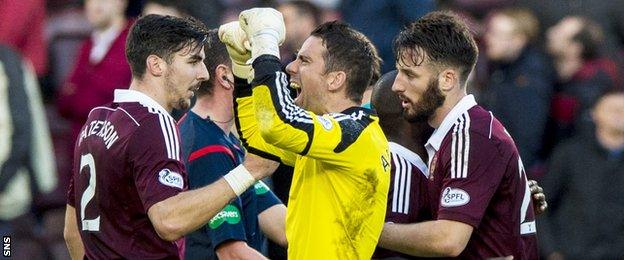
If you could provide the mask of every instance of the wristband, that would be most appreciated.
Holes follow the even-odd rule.
[[[251,186],[255,183],[255,179],[245,167],[241,164],[232,170],[227,174],[223,177],[236,194],[238,197]]]

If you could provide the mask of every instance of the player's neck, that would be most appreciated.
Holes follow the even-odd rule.
[[[454,91],[447,94],[443,103],[440,107],[436,109],[429,121],[429,125],[437,129],[455,106],[467,95],[464,89],[458,89]]]
[[[331,97],[333,98],[328,99],[325,103],[325,110],[324,108],[323,114],[341,112],[349,108],[356,106],[360,106],[360,104],[358,104],[350,99],[346,97],[339,97],[335,95]]]
[[[233,104],[231,94],[229,98],[223,95],[219,95],[219,92],[215,92],[212,96],[207,95],[197,99],[196,103],[191,110],[196,114],[202,118],[211,120],[218,126],[227,134],[229,133],[234,121]]]
[[[165,109],[170,114],[173,108],[167,101],[167,97],[165,92],[160,88],[154,87],[159,85],[157,82],[152,82],[146,77],[143,79],[139,79],[133,78],[130,85],[129,89],[132,90],[138,91],[146,95],[155,101]]]

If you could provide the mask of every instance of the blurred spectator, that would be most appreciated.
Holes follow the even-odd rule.
[[[458,11],[465,14],[467,13],[476,18],[481,19],[494,10],[511,7],[515,5],[516,0],[438,0],[438,3],[441,9],[451,9],[454,11]]]
[[[343,0],[340,10],[345,21],[364,34],[375,44],[383,61],[382,68],[382,74],[394,69],[395,65],[395,58],[392,49],[392,41],[402,27],[419,18],[425,14],[435,9],[435,0]]]
[[[47,47],[44,38],[44,29],[46,16],[45,11],[45,0],[0,0],[0,43],[4,43],[20,53],[33,64],[37,76],[44,76],[47,70]]]
[[[624,259],[624,196],[620,196],[624,187],[624,92],[609,92],[599,99],[592,112],[592,117],[595,124],[595,130],[591,138],[578,136],[557,147],[553,155],[550,170],[542,182],[545,193],[549,195],[551,207],[542,220],[539,233],[543,253],[550,259]]]
[[[145,0],[142,11],[142,15],[156,14],[163,15],[168,15],[178,17],[184,16],[184,13],[180,5],[177,1],[167,0]]]
[[[24,63],[18,54],[12,51],[6,46],[0,44],[0,144],[0,200],[0,233],[4,236],[11,236],[13,240],[12,257],[19,259],[39,259],[47,257],[43,252],[49,250],[52,245],[53,241],[41,241],[41,234],[37,228],[32,210],[34,200],[52,191],[57,183],[54,160],[49,132],[36,78],[31,66]],[[61,233],[57,233],[58,242],[62,241]]]
[[[491,63],[489,78],[486,87],[481,94],[483,104],[495,114],[504,125],[515,141],[525,166],[529,170],[536,162],[538,153],[542,146],[543,135],[548,115],[550,102],[556,75],[551,65],[545,56],[533,44],[539,30],[538,22],[531,12],[524,9],[510,8],[492,13],[487,23],[487,30],[484,38],[486,47],[484,52]]]
[[[239,15],[241,11],[252,8],[259,7],[272,7],[276,4],[274,0],[215,0],[215,2],[219,2],[222,9],[222,15],[220,16],[221,20],[220,24],[222,24],[233,21],[238,21]],[[185,0],[191,2],[198,2],[195,4],[199,7],[200,6],[206,6],[206,0]],[[209,28],[217,27],[219,24],[213,26],[209,26]],[[208,6],[205,8],[212,8],[214,7]]]
[[[322,12],[317,6],[310,2],[301,0],[296,0],[282,3],[278,6],[277,10],[281,12],[283,16],[286,29],[286,37],[281,49],[281,58],[283,64],[287,64],[296,59],[296,52],[314,29],[322,22],[321,17]]]
[[[552,101],[551,112],[551,120],[548,132],[546,151],[548,151],[560,141],[575,135],[575,132],[589,132],[591,122],[589,110],[598,97],[606,90],[613,87],[617,82],[617,67],[615,62],[603,56],[601,48],[604,41],[601,27],[593,21],[577,16],[573,16],[565,18],[547,31],[547,47],[554,60],[554,64],[558,75],[559,81],[555,88],[555,94]]]
[[[624,14],[624,1],[618,0],[597,1],[593,0],[550,0],[546,1],[540,0],[525,0],[516,2],[519,4],[525,6],[533,10],[542,24],[544,29],[549,28],[560,22],[564,18],[568,16],[583,16],[594,21],[602,27],[605,37],[604,42],[605,48],[611,55],[616,49],[624,47]]]
[[[47,77],[42,82],[42,89],[46,102],[56,98],[56,94],[71,71],[76,60],[81,46],[84,40],[88,38],[92,28],[84,14],[83,8],[78,4],[70,4],[63,6],[58,5],[53,11],[49,11],[47,23],[45,30],[45,38],[48,43],[49,59],[49,68]]]
[[[58,106],[62,115],[70,121],[72,130],[71,135],[74,141],[92,108],[113,101],[113,90],[119,88],[127,88],[131,79],[131,72],[125,56],[125,41],[131,22],[125,18],[124,13],[127,4],[127,0],[85,0],[85,11],[87,18],[94,28],[90,38],[84,42],[69,78],[59,93]],[[73,152],[73,144],[68,152]]]
[[[182,9],[187,11],[189,15],[194,17],[201,21],[209,28],[214,28],[218,27],[221,23],[224,13],[226,6],[225,2],[231,1],[229,0],[169,0],[172,2],[177,2],[181,4]],[[241,11],[242,9],[237,11],[237,15]],[[238,19],[238,16],[235,17]]]

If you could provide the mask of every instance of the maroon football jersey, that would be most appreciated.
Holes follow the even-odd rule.
[[[129,90],[116,90],[114,102],[105,106],[97,107],[92,110],[77,140],[74,158],[74,168],[68,194],[68,204],[75,207],[79,230],[84,244],[86,256],[90,259],[109,259],[118,258],[135,259],[178,258],[176,243],[165,241],[159,237],[148,217],[147,212],[152,205],[177,194],[186,188],[186,173],[180,159],[179,135],[174,120],[157,102],[140,92]]]
[[[474,227],[473,233],[465,249],[458,258],[464,259],[480,259],[513,255],[514,259],[537,259],[536,227],[530,192],[523,166],[514,142],[500,122],[489,112],[477,105],[473,96],[469,95],[463,98],[450,112],[426,144],[429,157],[429,190],[434,219],[441,219],[457,221],[468,224]]]
[[[389,142],[389,146],[391,154],[391,175],[390,188],[388,194],[388,201],[385,221],[395,223],[413,223],[431,220],[431,213],[427,190],[428,182],[428,171],[425,163],[418,154],[394,142]],[[373,258],[386,258],[395,257],[416,259],[407,255],[378,247],[374,253]]]

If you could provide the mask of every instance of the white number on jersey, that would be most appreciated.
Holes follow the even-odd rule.
[[[96,171],[94,157],[89,153],[81,156],[80,165],[80,173],[86,165],[89,167],[89,184],[83,194],[81,198],[80,205],[81,210],[80,212],[80,216],[82,224],[82,231],[100,231],[100,218],[99,214],[96,219],[85,219],[85,209],[87,205],[95,195],[96,185]]]

